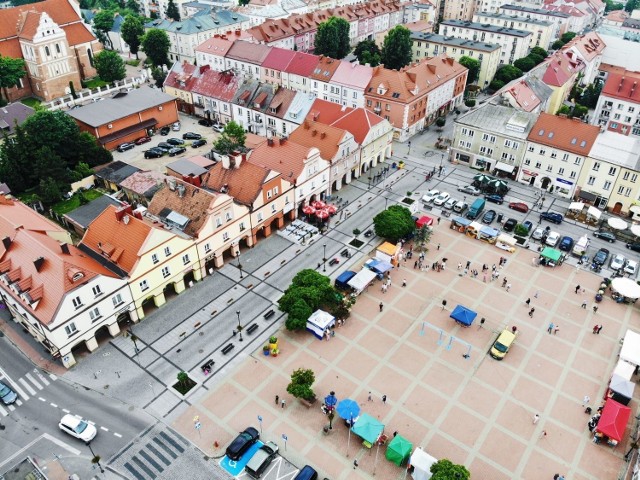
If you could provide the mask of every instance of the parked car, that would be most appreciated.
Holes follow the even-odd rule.
[[[166,140],[166,143],[171,144],[169,145],[175,146],[184,145],[184,140],[176,138],[170,138]]]
[[[186,150],[187,149],[183,146],[177,146],[168,151],[170,157],[172,157],[185,152]]]
[[[626,244],[626,248],[636,252],[640,252],[640,243],[636,242],[637,243],[628,243]]]
[[[532,237],[535,240],[541,240],[545,233],[545,229],[541,227],[539,227],[533,232]]]
[[[468,208],[468,204],[466,202],[462,201],[457,201],[459,202],[456,202],[453,208],[453,211],[457,213],[462,213]]]
[[[422,196],[421,201],[426,204],[431,202],[440,194],[440,190],[433,189],[428,192],[424,195]]]
[[[226,450],[226,456],[232,460],[239,460],[246,451],[255,443],[256,443],[260,436],[258,431],[252,427],[248,427],[235,438],[229,445]]]
[[[214,122],[212,120],[205,118],[198,120],[198,124],[202,126],[209,127],[213,126],[214,124]]]
[[[504,231],[509,232],[513,231],[515,227],[517,224],[517,220],[513,219],[514,218],[509,218],[503,225],[503,227]]]
[[[628,274],[631,277],[635,276],[635,275],[638,270],[638,262],[634,260],[627,260],[627,262],[624,268],[624,273]]]
[[[512,202],[508,204],[509,208],[523,213],[527,213],[529,211],[529,207],[524,203],[520,202]]]
[[[593,257],[593,263],[600,266],[605,264],[609,256],[609,250],[605,249],[606,248],[601,248]]]
[[[128,150],[132,149],[136,146],[134,145],[136,144],[127,142],[127,143],[120,144],[117,148],[117,151],[120,152],[124,152]]]
[[[533,227],[533,223],[531,221],[527,220],[523,222],[522,225],[527,228],[527,231],[528,233],[532,231]]]
[[[171,127],[172,131],[179,131],[181,127],[181,123],[179,122],[174,122]]]
[[[610,243],[612,243],[616,241],[616,239],[615,235],[611,232],[599,230],[594,232],[594,236],[601,239],[608,241]]]
[[[490,350],[490,356],[497,360],[501,360],[505,357],[516,338],[516,334],[510,329],[504,329],[501,333],[496,340],[492,346]]]
[[[505,198],[501,196],[496,194],[491,194],[493,195],[489,195],[485,196],[485,200],[500,205],[503,203],[504,199]]]
[[[490,210],[486,211],[482,218],[482,222],[486,224],[490,224],[495,220],[496,216],[497,215],[495,210]]]
[[[164,142],[160,142],[155,148],[163,150],[166,152],[167,152],[173,148],[174,146],[168,143]]]
[[[562,223],[563,219],[563,217],[561,214],[553,212],[544,212],[540,214],[540,221],[545,220],[549,221],[550,222],[558,224]]]
[[[446,192],[441,192],[433,201],[434,205],[438,206],[442,206],[450,197],[450,194]]]
[[[220,124],[214,124],[212,128],[213,128],[213,130],[219,133],[222,133],[224,130],[224,125]]]
[[[0,398],[5,405],[9,405],[15,403],[17,399],[17,394],[8,386],[4,383],[0,381]]]
[[[277,454],[279,450],[279,448],[274,442],[270,441],[263,445],[262,445],[249,461],[245,467],[245,471],[253,478],[260,478],[262,474],[270,464]]]
[[[151,141],[151,137],[147,136],[143,136],[145,137],[138,138],[135,142],[136,145],[141,145],[147,143]]]
[[[82,419],[70,414],[66,414],[59,422],[59,428],[64,432],[72,436],[85,442],[88,442],[94,439],[97,433],[97,430],[95,426]]]
[[[555,247],[557,244],[560,238],[560,234],[558,232],[552,231],[547,235],[545,242],[547,246]]]
[[[293,480],[317,480],[318,476],[318,475],[317,471],[310,466],[309,465],[305,465],[296,476]]]
[[[478,188],[472,185],[468,185],[466,186],[460,187],[459,186],[458,191],[466,194],[475,195],[479,195],[481,192]]]
[[[169,126],[165,126],[160,129],[160,134],[164,136],[168,135],[170,133],[171,129],[171,127]]]
[[[144,158],[146,159],[155,158],[159,158],[163,156],[166,152],[165,150],[157,148],[152,148],[150,149],[145,151],[144,154]]]
[[[197,133],[191,132],[187,132],[181,137],[185,140],[198,140],[202,138],[202,135]]]
[[[207,141],[204,139],[200,139],[193,141],[191,145],[192,148],[196,148],[207,144]]]
[[[453,208],[457,202],[457,200],[451,197],[451,198],[448,199],[444,205],[444,208],[447,209],[453,209]]]
[[[563,236],[560,242],[559,249],[563,251],[571,251],[571,250],[573,246],[574,242],[573,238],[569,236]]]
[[[610,268],[615,271],[618,271],[624,268],[626,261],[625,257],[620,254],[614,254],[611,259],[610,262]]]

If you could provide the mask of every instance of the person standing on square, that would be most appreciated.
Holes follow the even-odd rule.
[[[387,397],[385,394],[384,396],[383,394],[382,399],[383,404],[387,405],[386,404]]]

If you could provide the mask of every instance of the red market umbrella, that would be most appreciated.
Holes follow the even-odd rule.
[[[317,210],[323,209],[326,207],[326,203],[325,203],[321,201],[316,201],[311,204],[311,205],[317,209],[319,209]]]
[[[337,211],[337,207],[334,205],[328,205],[326,209],[329,213],[330,215],[334,215]]]
[[[330,215],[328,211],[324,209],[323,210],[319,210],[316,212],[316,216],[320,219],[323,220],[327,219]]]
[[[419,220],[415,221],[418,228],[422,228],[424,225],[431,226],[433,223],[433,219],[430,217],[426,216],[422,216]]]
[[[310,205],[304,206],[302,210],[305,215],[313,215],[315,212],[316,214],[316,209],[312,206]]]

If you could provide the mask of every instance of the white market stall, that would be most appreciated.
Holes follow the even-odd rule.
[[[364,268],[359,272],[350,280],[349,279],[348,285],[353,289],[355,293],[359,295],[363,291],[373,282],[377,275],[374,271],[368,268]]]
[[[411,475],[414,480],[429,480],[432,476],[430,471],[431,465],[437,462],[438,460],[427,453],[419,446],[412,454],[410,458],[409,463],[413,469]]]
[[[516,241],[515,237],[501,232],[498,236],[495,246],[501,249],[512,253],[515,251]]]
[[[328,313],[322,310],[318,310],[312,314],[307,321],[306,329],[312,333],[318,338],[322,340],[326,330],[335,326],[335,317]]]
[[[637,333],[630,330],[627,330],[624,338],[622,347],[619,356],[621,359],[626,361],[636,366],[640,366],[640,334]]]
[[[612,374],[623,378],[627,380],[631,379],[635,369],[635,366],[622,359],[620,359],[617,364]]]

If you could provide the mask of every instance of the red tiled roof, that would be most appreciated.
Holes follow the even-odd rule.
[[[333,163],[339,153],[339,146],[347,133],[345,130],[316,122],[305,120],[302,125],[295,129],[290,135],[290,140],[301,145],[309,147],[315,147],[319,149],[321,158]]]
[[[522,80],[518,81],[509,87],[504,89],[502,93],[511,95],[521,109],[527,112],[531,112],[538,106],[541,104],[541,100],[523,78]]]
[[[229,39],[225,36],[221,36],[216,34],[216,35],[200,44],[196,49],[197,52],[200,52],[217,55],[223,57],[224,57],[229,50],[233,45],[234,40]]]
[[[206,70],[197,80],[193,85],[192,92],[200,94],[209,97],[228,102],[233,98],[243,79],[229,72],[224,73],[211,70]]]
[[[299,175],[303,172],[305,160],[310,157],[313,148],[303,146],[288,140],[284,141],[275,139],[271,142],[264,143],[252,151],[248,159],[250,163],[281,173],[284,179],[292,183],[296,182]]]
[[[272,47],[271,51],[267,55],[262,63],[262,67],[282,71],[284,71],[289,64],[295,56],[295,52],[291,50],[276,47]]]
[[[88,43],[98,41],[94,35],[84,23],[79,22],[63,27],[67,35],[67,40],[70,46],[76,46],[84,43]]]
[[[177,61],[172,67],[164,82],[164,86],[181,90],[190,91],[193,85],[199,77],[199,71],[197,66],[185,61],[181,63]]]
[[[315,55],[299,52],[295,52],[295,55],[287,67],[284,71],[291,74],[296,74],[305,77],[309,77],[313,72],[319,62],[319,57]]]
[[[354,137],[357,143],[362,145],[371,128],[384,120],[383,118],[363,108],[355,108],[345,107],[339,104],[320,99],[316,99],[307,117],[307,120],[315,121],[343,129],[349,131]]]
[[[224,58],[227,58],[250,63],[257,65],[261,65],[267,55],[272,47],[260,44],[251,43],[246,41],[237,40],[229,50]]]
[[[296,91],[290,89],[284,88],[280,88],[273,97],[269,106],[269,114],[278,118],[284,118],[284,116],[287,112],[297,93]],[[271,110],[275,109],[275,112]]]
[[[564,117],[541,113],[531,130],[528,136],[528,140],[536,143],[545,145],[569,152],[584,156],[588,155],[592,147],[600,132],[600,127],[587,124],[577,119],[571,119]]]
[[[56,24],[62,27],[75,22],[82,22],[81,18],[68,0],[46,0],[41,2],[33,3],[6,9],[0,9],[0,40],[6,39],[17,35],[17,26],[19,25],[21,18],[23,12],[46,12]]]
[[[211,189],[219,192],[226,186],[225,192],[241,204],[251,207],[262,191],[262,187],[269,174],[270,170],[262,166],[243,160],[238,168],[224,168],[222,162],[218,162],[210,171],[206,178],[206,186]]]
[[[629,101],[640,103],[640,72],[631,71],[625,70],[624,73],[614,72],[610,72],[602,91],[602,95]]]
[[[542,78],[543,82],[548,85],[557,87],[565,85],[568,81],[572,79],[573,75],[584,68],[584,63],[578,59],[574,60],[564,51],[558,51],[548,61],[548,66]]]
[[[602,54],[606,46],[602,39],[596,32],[593,31],[578,37],[574,37],[572,40],[562,47],[563,52],[571,48],[571,47],[575,47],[587,61],[593,60],[597,55]]]
[[[340,64],[340,60],[336,60],[329,57],[321,56],[318,59],[318,63],[315,67],[313,71],[309,76],[309,78],[325,82],[329,82],[336,70]]]
[[[36,33],[41,20],[42,12],[23,12],[21,20],[21,27],[18,32],[18,37],[30,40],[32,40]]]
[[[68,237],[67,231],[55,223],[40,215],[23,203],[0,195],[0,235],[5,236],[11,236],[14,231],[20,228],[37,232],[44,233],[57,238]]]

